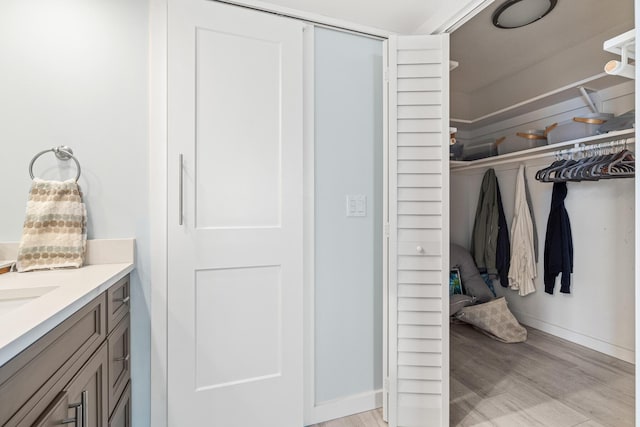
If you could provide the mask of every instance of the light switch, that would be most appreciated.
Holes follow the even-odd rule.
[[[346,195],[346,213],[347,217],[362,217],[366,216],[366,195]]]

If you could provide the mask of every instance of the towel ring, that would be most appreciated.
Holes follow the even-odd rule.
[[[45,153],[53,152],[59,160],[67,160],[71,159],[75,162],[77,169],[77,173],[75,179],[76,183],[81,175],[81,167],[78,160],[73,155],[73,150],[66,146],[61,146],[38,152],[32,159],[29,165],[29,172],[31,179],[34,179],[35,177],[33,173],[33,166],[36,160]]]

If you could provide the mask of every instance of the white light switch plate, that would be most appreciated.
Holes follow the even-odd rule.
[[[366,217],[366,195],[346,195],[346,213],[347,217]]]

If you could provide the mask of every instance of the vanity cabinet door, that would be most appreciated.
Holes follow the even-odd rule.
[[[131,427],[131,399],[130,382],[126,388],[117,404],[111,417],[109,421],[109,427]]]
[[[108,354],[109,352],[108,370],[109,409],[109,414],[112,413],[130,378],[130,323],[128,314],[118,325],[108,337]]]
[[[107,385],[108,353],[106,344],[100,348],[67,386],[65,390],[68,395],[67,415],[66,420],[74,420],[69,424],[78,427],[106,427],[108,418],[107,397],[108,392]]]
[[[68,412],[69,398],[68,393],[61,391],[51,405],[38,419],[33,425],[33,427],[58,427],[67,421],[67,416]]]
[[[4,427],[29,426],[45,411],[78,371],[86,362],[89,357],[106,340],[106,302],[104,293],[63,322],[0,368],[0,425]]]
[[[121,279],[107,290],[107,315],[108,333],[110,333],[129,312],[130,300],[130,276],[128,275]]]

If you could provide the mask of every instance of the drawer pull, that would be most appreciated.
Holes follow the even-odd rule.
[[[126,304],[129,304],[130,300],[130,297],[128,296],[124,298],[119,298],[113,299],[114,302],[118,302]]]
[[[124,357],[122,357],[114,358],[114,361],[119,362],[123,362],[121,361],[128,362],[130,358],[130,355],[128,354]]]
[[[58,424],[69,424],[74,423],[77,427],[79,417],[82,423],[83,424],[79,424],[83,427],[87,427],[88,420],[87,417],[88,393],[86,390],[81,392],[81,402],[68,405],[68,409],[75,409],[75,417],[73,418],[64,419]],[[79,415],[79,411],[80,413],[80,418]]]

